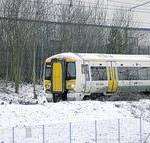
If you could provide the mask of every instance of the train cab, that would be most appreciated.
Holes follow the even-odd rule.
[[[71,52],[70,54],[56,55],[51,57],[47,59],[45,63],[44,85],[45,91],[47,94],[47,99],[51,98],[52,96],[53,101],[56,102],[61,99],[63,100],[67,100],[68,97],[69,99],[69,95],[73,93],[73,94],[80,90],[78,89],[77,88],[77,81],[75,81],[79,79],[78,71],[80,70],[80,66],[78,66],[80,58],[76,57],[77,56],[72,56]],[[73,97],[72,94],[71,97]]]

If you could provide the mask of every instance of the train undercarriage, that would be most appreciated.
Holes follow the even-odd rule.
[[[52,101],[56,103],[56,102],[65,101],[83,101],[88,100],[105,101],[137,101],[141,99],[150,99],[150,92],[146,91],[144,92],[132,92],[126,93],[128,92],[122,92],[110,94],[98,93],[93,93],[89,95],[85,95],[80,93],[69,94],[66,93],[62,94],[53,94],[51,98],[47,98],[48,103],[49,102],[53,102]]]

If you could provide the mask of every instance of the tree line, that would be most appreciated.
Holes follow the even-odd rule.
[[[132,30],[130,27],[138,26],[134,23],[132,14],[126,9],[122,7],[121,9],[115,11],[113,15],[113,19],[111,21],[111,26],[107,27],[108,23],[107,17],[108,10],[105,4],[106,3],[102,3],[98,0],[96,4],[93,6],[85,4],[82,0],[71,3],[59,3],[55,3],[52,1],[42,0],[36,0],[32,1],[26,0],[1,0],[0,3],[0,63],[0,79],[5,81],[6,87],[9,80],[15,82],[15,90],[17,94],[19,88],[19,84],[22,82],[38,83],[42,82],[43,68],[45,59],[50,56],[57,53],[66,52],[80,52],[103,53],[130,54],[135,53],[134,49],[142,39],[146,39],[147,35],[143,32],[140,32],[136,30]]]

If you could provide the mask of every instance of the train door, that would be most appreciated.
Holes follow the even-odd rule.
[[[117,92],[118,88],[118,80],[117,67],[115,67],[115,63],[114,62],[110,62],[110,66],[109,64],[107,71],[108,76],[107,74],[108,78],[108,88],[107,92],[110,93],[112,93]]]
[[[57,93],[55,94],[63,93],[65,89],[65,78],[64,69],[65,65],[64,67],[65,64],[63,60],[53,59],[51,63],[52,65],[52,83],[51,90],[53,94]]]
[[[90,77],[90,73],[88,72],[90,72],[89,68],[89,64],[86,64],[82,65],[82,73],[84,76],[84,81],[85,85],[84,83],[85,87],[84,92],[89,93],[90,93],[91,86]]]

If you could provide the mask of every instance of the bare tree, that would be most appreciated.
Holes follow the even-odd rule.
[[[96,4],[91,5],[86,3],[82,1],[68,1],[68,3],[56,3],[52,1],[42,0],[31,1],[25,0],[1,0],[0,23],[0,62],[3,64],[0,64],[0,79],[4,79],[7,87],[7,80],[13,81],[15,84],[15,89],[17,93],[21,82],[29,82],[33,83],[34,93],[36,89],[35,84],[42,79],[44,60],[48,57],[54,54],[62,52],[85,52],[108,53],[139,53],[132,49],[136,47],[142,49],[138,45],[142,43],[147,39],[147,34],[143,32],[130,28],[137,25],[133,21],[132,14],[125,9],[121,8],[115,11],[114,16],[111,27],[105,25],[108,23],[106,19],[108,10],[104,2],[97,0]]]
[[[109,33],[108,40],[107,52],[109,53],[124,54],[135,54],[134,50],[137,46],[138,48],[138,41],[140,41],[142,37],[145,39],[146,38],[146,34],[144,37],[142,36],[141,35],[143,32],[135,30],[133,29],[138,26],[137,25],[133,20],[133,13],[126,9],[122,8],[120,9],[115,11],[114,14],[112,22],[112,26]]]

